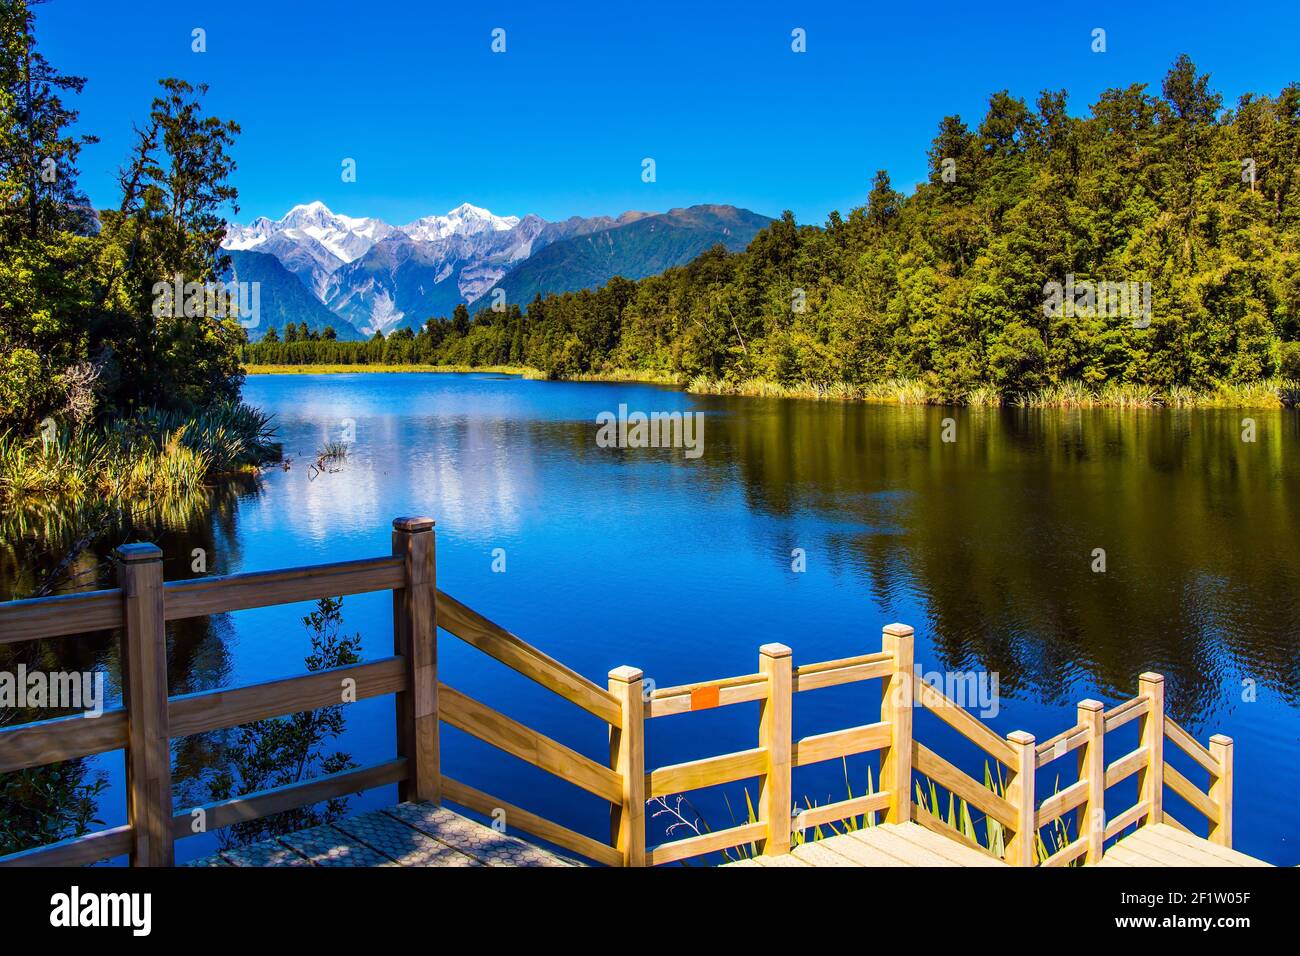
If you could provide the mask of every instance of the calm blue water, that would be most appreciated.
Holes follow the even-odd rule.
[[[489,375],[250,376],[244,398],[275,413],[291,468],[270,470],[236,499],[164,536],[168,578],[191,577],[191,549],[209,549],[208,573],[251,571],[388,554],[392,517],[425,513],[436,518],[440,587],[600,684],[618,664],[637,665],[660,686],[755,672],[762,643],[788,643],[798,664],[878,650],[882,625],[897,620],[916,626],[919,669],[994,672],[1001,678],[997,731],[1025,729],[1044,739],[1073,724],[1077,700],[1097,696],[1110,706],[1134,694],[1139,672],[1162,671],[1171,713],[1201,740],[1218,731],[1237,740],[1236,846],[1277,863],[1300,864],[1297,692],[1300,460],[1294,414],[1256,412],[1258,442],[1240,441],[1240,413],[971,411],[702,397],[646,385],[534,382]],[[235,613],[175,634],[172,693],[299,673],[308,644],[301,605]],[[608,757],[604,724],[444,634],[439,641],[442,680],[602,762]],[[598,838],[609,836],[603,802],[450,729],[444,729],[444,770],[455,778]],[[756,746],[757,704],[648,722],[648,765],[652,767]],[[694,461],[673,450],[599,449],[595,416],[622,403],[634,410],[704,412],[704,454]],[[795,736],[873,721],[879,716],[876,682],[797,697]],[[388,697],[351,706],[341,747],[362,765],[393,754],[392,703]],[[344,627],[362,634],[367,659],[391,654],[390,596],[347,597]],[[177,745],[178,808],[204,800],[203,783],[221,761],[202,745]],[[741,819],[752,780],[691,797],[715,830]],[[845,798],[845,769],[838,761],[796,771],[794,794],[820,802]],[[955,735],[922,717],[917,734],[932,748],[979,775],[981,763]],[[323,442],[342,437],[351,421],[356,435],[340,471],[312,477],[308,465]],[[120,818],[120,760],[101,762],[115,778],[104,815]],[[211,835],[178,843],[180,860],[212,851]],[[1167,805],[1182,822],[1202,831],[1202,821],[1171,794]],[[355,809],[394,802],[393,787],[352,800]],[[1136,737],[1120,732],[1107,739],[1109,760],[1130,749]],[[849,761],[850,786],[860,793],[872,763]],[[1132,788],[1112,790],[1112,814],[1132,804]],[[956,418],[957,442],[940,442],[941,418]],[[792,550],[804,549],[807,571],[792,572]],[[663,838],[664,815],[652,819],[651,844]],[[1106,550],[1106,573],[1092,571],[1096,548]],[[504,549],[506,572],[493,572],[494,550]],[[1038,788],[1051,792],[1056,771],[1043,771]],[[1060,785],[1075,779],[1067,758]]]

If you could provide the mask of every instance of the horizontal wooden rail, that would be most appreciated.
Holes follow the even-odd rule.
[[[1016,806],[970,777],[954,765],[919,743],[913,741],[913,764],[917,771],[1008,827],[1015,828],[1018,814]]]
[[[760,822],[743,825],[658,845],[647,850],[647,864],[653,866],[666,864],[760,840],[766,835],[766,825]]]
[[[1148,751],[1142,746],[1106,765],[1104,785],[1107,789],[1117,784],[1147,766],[1148,760]]]
[[[1150,708],[1150,704],[1147,698],[1139,696],[1131,699],[1105,712],[1104,719],[1104,729],[1108,733],[1134,720],[1147,714]]]
[[[793,744],[792,758],[793,766],[797,767],[846,756],[880,749],[889,745],[891,738],[891,725],[885,721],[806,737]]]
[[[1088,728],[1081,726],[1075,726],[1037,745],[1035,749],[1036,768],[1040,768],[1048,763],[1065,756],[1087,743],[1088,739]]]
[[[765,774],[767,766],[767,755],[765,749],[758,748],[750,750],[657,768],[646,775],[646,797],[650,798],[732,782]]]
[[[494,710],[444,684],[439,684],[440,716],[442,721],[518,758],[611,802],[622,803],[622,779],[614,771]]]
[[[1201,744],[1171,718],[1166,715],[1164,722],[1164,730],[1166,738],[1174,743],[1180,750],[1191,758],[1203,769],[1213,776],[1217,776],[1222,773],[1222,769],[1217,761],[1206,747]]]
[[[404,758],[383,763],[308,779],[199,806],[172,816],[173,837],[177,839],[311,805],[332,799],[403,781],[408,777],[408,765]]]
[[[405,660],[399,657],[387,657],[376,661],[353,664],[293,677],[279,679],[233,688],[199,692],[170,698],[168,708],[170,737],[182,737],[345,703],[345,681],[348,695],[357,700],[399,692],[406,688]]]
[[[268,606],[318,600],[322,598],[397,589],[404,586],[403,563],[399,557],[382,557],[275,571],[243,573],[170,582],[164,585],[164,618],[169,621]]]
[[[461,640],[613,726],[618,726],[621,720],[619,704],[609,691],[543,653],[443,592],[437,591],[437,625]]]
[[[1067,844],[1045,859],[1039,865],[1045,868],[1064,867],[1078,858],[1085,855],[1088,849],[1088,839],[1084,838],[1078,838]]]
[[[804,830],[853,817],[886,809],[890,805],[891,795],[887,790],[809,808],[799,811],[792,824],[793,830]]]
[[[1104,840],[1109,840],[1151,813],[1149,806],[1145,803],[1138,803],[1112,819],[1105,828],[1104,835]]]
[[[987,726],[928,683],[917,680],[918,701],[930,712],[975,745],[1006,766],[1013,766],[1017,757],[1010,745]]]
[[[893,654],[887,652],[876,653],[805,665],[794,670],[793,691],[797,693],[889,676],[894,666]]]
[[[657,689],[646,704],[645,718],[654,718],[765,699],[767,695],[767,680],[761,673]]]
[[[109,589],[36,598],[0,603],[0,645],[117,628],[123,623],[122,594],[120,588]]]
[[[444,799],[489,817],[494,817],[500,812],[504,813],[504,822],[508,828],[517,828],[570,851],[609,866],[622,866],[622,857],[617,849],[482,792],[444,775],[442,779]]]
[[[125,711],[121,707],[107,710],[97,718],[75,715],[22,724],[0,729],[0,772],[19,770],[92,755],[122,748],[127,743],[127,719]]]
[[[1088,781],[1080,780],[1043,800],[1037,809],[1035,815],[1035,828],[1041,828],[1082,805],[1088,799]]]
[[[109,829],[97,831],[44,846],[0,857],[0,867],[70,867],[83,866],[117,857],[129,853],[132,837],[132,829],[128,824]]]

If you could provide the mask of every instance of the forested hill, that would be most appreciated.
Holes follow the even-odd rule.
[[[958,400],[977,390],[1008,395],[1071,382],[1085,386],[1134,385],[1164,391],[1253,383],[1300,371],[1300,292],[1300,87],[1293,83],[1274,96],[1246,95],[1230,110],[1185,55],[1169,71],[1157,95],[1141,84],[1105,91],[1084,115],[1072,115],[1065,93],[1043,92],[1032,105],[1006,92],[995,93],[978,124],[945,116],[929,149],[930,180],[905,197],[879,171],[862,207],[830,217],[824,228],[797,225],[788,212],[736,254],[715,246],[687,265],[635,282],[617,279],[596,291],[553,296],[502,312],[480,311],[472,325],[437,320],[401,349],[440,361],[470,364],[528,364],[558,376],[620,368],[732,380],[865,384],[890,379],[915,380],[932,394]]]

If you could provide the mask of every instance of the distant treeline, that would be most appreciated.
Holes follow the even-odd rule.
[[[1185,55],[1170,69],[1157,96],[1140,84],[1104,91],[1085,117],[1068,115],[1065,92],[1043,92],[1033,106],[1005,92],[992,94],[986,114],[973,130],[957,116],[944,117],[929,150],[930,178],[906,198],[879,171],[864,205],[845,217],[833,212],[824,228],[797,225],[788,212],[736,254],[715,247],[685,266],[637,282],[615,279],[601,289],[536,299],[527,306],[429,321],[419,333],[396,332],[383,342],[259,344],[246,349],[249,362],[359,362],[530,365],[560,378],[617,369],[729,381],[866,384],[891,378],[919,382],[930,394],[958,400],[979,389],[1009,395],[1077,382],[1088,388],[1139,386],[1162,391],[1244,385],[1300,374],[1300,90],[1294,82],[1274,97],[1246,94],[1229,110]]]

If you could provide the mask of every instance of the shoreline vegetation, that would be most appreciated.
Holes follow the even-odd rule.
[[[1300,403],[1300,382],[1275,378],[1243,385],[1224,384],[1212,389],[1171,388],[1167,393],[1139,385],[1109,384],[1094,390],[1079,382],[1067,382],[1023,394],[1005,395],[990,388],[976,388],[954,399],[931,390],[920,379],[888,379],[870,385],[804,382],[786,384],[758,378],[735,381],[701,375],[691,379],[665,372],[630,369],[614,369],[563,376],[548,376],[544,371],[528,366],[496,365],[369,364],[309,363],[301,364],[245,364],[246,374],[443,373],[478,373],[516,375],[525,379],[585,382],[630,382],[680,387],[691,394],[765,398],[779,398],[883,404],[977,407],[1148,409],[1157,408],[1200,409],[1225,408],[1260,409],[1294,408]]]

